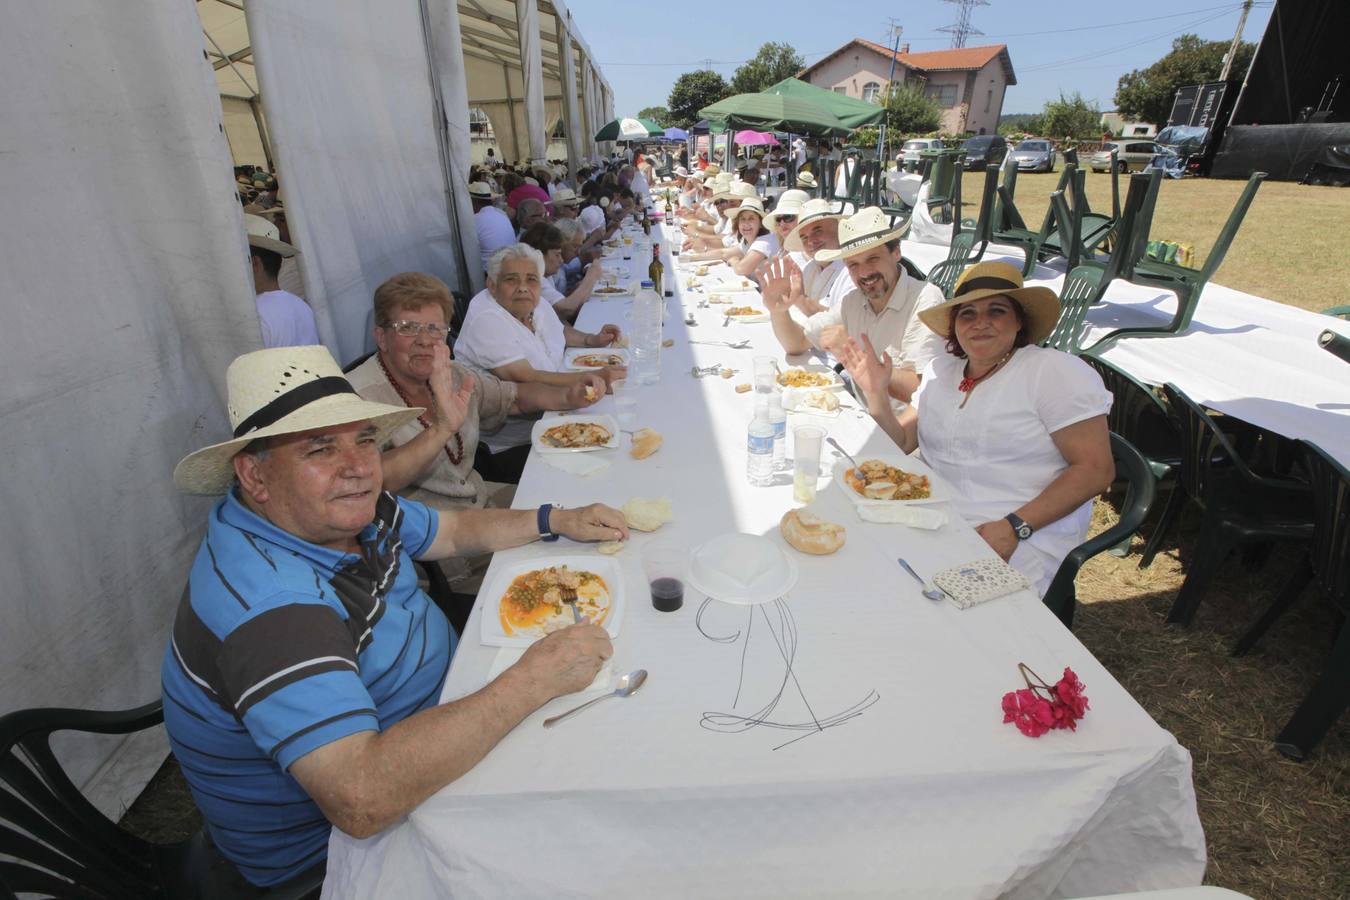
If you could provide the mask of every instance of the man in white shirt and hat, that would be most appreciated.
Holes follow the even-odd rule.
[[[281,241],[279,228],[259,215],[244,214],[250,249],[250,262],[256,298],[263,348],[318,345],[320,341],[313,312],[303,299],[281,288],[278,281],[283,260],[296,256],[298,252],[294,246]]]
[[[479,181],[470,184],[468,190],[474,210],[475,229],[477,234],[483,271],[486,271],[488,260],[493,253],[516,242],[516,230],[508,215],[493,203],[500,195],[488,183]]]
[[[838,306],[844,296],[854,288],[842,261],[837,259],[826,262],[817,260],[816,255],[820,250],[837,250],[839,246],[838,227],[843,215],[833,213],[834,203],[822,199],[794,200],[799,196],[805,196],[805,191],[786,191],[780,199],[779,207],[788,206],[791,197],[798,216],[796,226],[783,241],[786,254],[763,267],[759,276],[766,294],[772,292],[775,305],[780,305],[785,296],[790,305],[789,312],[796,325],[804,327],[808,317]]]
[[[838,222],[838,249],[817,249],[812,260],[823,265],[841,261],[853,286],[835,306],[815,314],[800,324],[791,318],[792,290],[783,288],[781,274],[765,283],[764,301],[771,314],[775,333],[787,354],[803,353],[813,348],[833,353],[848,339],[867,334],[873,346],[884,350],[893,361],[891,396],[908,403],[928,362],[945,352],[945,342],[920,322],[917,313],[946,301],[938,287],[911,277],[901,265],[901,240],[908,223],[893,227],[888,216],[876,207],[868,207]]]

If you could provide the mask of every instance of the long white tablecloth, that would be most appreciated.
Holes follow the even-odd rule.
[[[1285,436],[1312,441],[1345,464],[1350,465],[1350,366],[1316,346],[1316,338],[1325,328],[1350,336],[1350,322],[1280,304],[1210,282],[1204,289],[1191,325],[1182,335],[1160,338],[1123,338],[1107,351],[1103,358],[1151,384],[1174,383],[1199,403]],[[1177,311],[1174,293],[1117,281],[1110,286],[1104,302],[1088,311],[1085,347],[1116,328],[1166,325]],[[948,248],[906,240],[902,252],[925,269],[945,258]],[[1027,283],[1045,285],[1059,292],[1064,276],[1061,259],[1059,267],[1040,265]],[[1005,259],[1021,267],[1023,257],[990,253],[985,259]]]
[[[1161,729],[1029,591],[966,610],[926,600],[894,559],[903,555],[924,574],[990,554],[978,535],[957,520],[933,532],[859,522],[849,501],[822,477],[814,510],[849,529],[846,547],[831,557],[796,556],[801,580],[781,602],[753,608],[711,602],[687,589],[684,608],[672,614],[652,610],[639,564],[642,547],[656,537],[679,537],[693,546],[727,532],[763,533],[783,545],[777,520],[793,504],[787,476],[770,488],[750,487],[745,476],[745,433],[754,395],[736,393],[756,354],[779,354],[769,323],[723,327],[715,309],[693,309],[700,324],[686,327],[679,295],[670,301],[661,382],[640,392],[641,423],[661,430],[666,443],[653,457],[637,462],[623,448],[599,453],[611,467],[586,479],[530,459],[516,495],[516,507],[669,496],[676,518],[656,535],[636,535],[621,555],[626,607],[612,665],[615,674],[646,667],[651,677],[636,696],[607,701],[550,731],[540,722],[578,702],[576,695],[555,700],[515,728],[478,766],[381,834],[362,842],[334,831],[324,897],[820,897],[824,896],[1063,897],[1199,884],[1206,862],[1187,751]],[[1092,708],[1077,730],[1030,739],[1002,721],[1001,695],[1020,686],[1018,661],[1053,681],[1070,665],[1086,684]],[[479,641],[481,602],[470,619],[443,691],[446,702],[476,691],[505,660]],[[819,421],[846,447],[865,453],[895,452],[867,417],[852,409]],[[498,553],[488,577],[509,562],[596,553],[566,540]],[[583,307],[581,327],[626,323],[628,302],[595,300]],[[716,361],[738,368],[735,378],[692,378],[689,367]],[[689,345],[687,337],[754,340],[748,350]]]

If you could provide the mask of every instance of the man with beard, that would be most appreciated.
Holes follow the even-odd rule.
[[[918,311],[946,302],[940,289],[909,276],[901,265],[900,239],[907,226],[892,228],[888,217],[877,207],[868,207],[838,223],[837,249],[817,249],[812,261],[826,267],[835,260],[841,260],[854,287],[836,305],[808,317],[802,324],[791,317],[795,294],[802,294],[801,275],[781,274],[765,282],[764,301],[771,314],[775,334],[787,354],[804,353],[813,348],[834,354],[849,339],[867,335],[873,345],[889,355],[894,362],[890,394],[896,399],[907,403],[920,382],[920,374],[931,359],[945,351],[943,341],[919,322]],[[781,283],[785,277],[790,285],[785,288]]]

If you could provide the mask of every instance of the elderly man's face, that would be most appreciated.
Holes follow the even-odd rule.
[[[539,222],[548,220],[547,211],[542,202],[536,199],[527,199],[521,202],[518,212],[519,224],[522,230],[526,229]]]
[[[369,420],[345,425],[316,429],[271,440],[268,451],[260,456],[241,452],[234,460],[243,503],[281,529],[311,543],[346,552],[354,548],[356,535],[373,520],[382,479],[380,450],[376,442],[377,429]]]
[[[838,219],[825,219],[808,223],[801,228],[800,235],[804,251],[810,258],[814,259],[816,253],[823,249],[838,249],[839,245],[838,234]]]
[[[541,285],[541,277],[533,262],[525,258],[515,258],[504,261],[496,281],[489,277],[487,284],[489,292],[497,302],[515,317],[522,322],[533,313],[539,301]]]
[[[576,238],[565,240],[561,249],[562,258],[564,262],[569,262],[577,257],[580,249],[581,239]]]
[[[888,299],[899,279],[899,266],[901,254],[898,244],[895,250],[888,249],[886,245],[882,244],[846,259],[845,264],[854,283],[875,306],[878,301],[883,302]]]
[[[575,219],[578,215],[578,206],[574,204],[562,203],[555,203],[555,218],[560,219]]]

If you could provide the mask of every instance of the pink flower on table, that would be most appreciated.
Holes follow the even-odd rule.
[[[1004,722],[1013,722],[1022,733],[1031,737],[1039,737],[1057,725],[1051,703],[1039,696],[1031,689],[1026,688],[1005,694],[1002,703],[1005,715]]]
[[[1060,681],[1052,687],[1022,663],[1018,665],[1028,687],[1004,695],[1002,702],[1005,723],[1013,722],[1024,735],[1037,738],[1052,729],[1076,730],[1076,722],[1082,718],[1089,707],[1087,697],[1083,694],[1084,686],[1072,670],[1066,667]]]
[[[1075,728],[1074,721],[1081,719],[1089,707],[1088,698],[1083,694],[1084,686],[1072,670],[1066,667],[1062,679],[1056,684],[1052,690],[1058,702],[1063,705],[1071,716],[1068,727]]]

